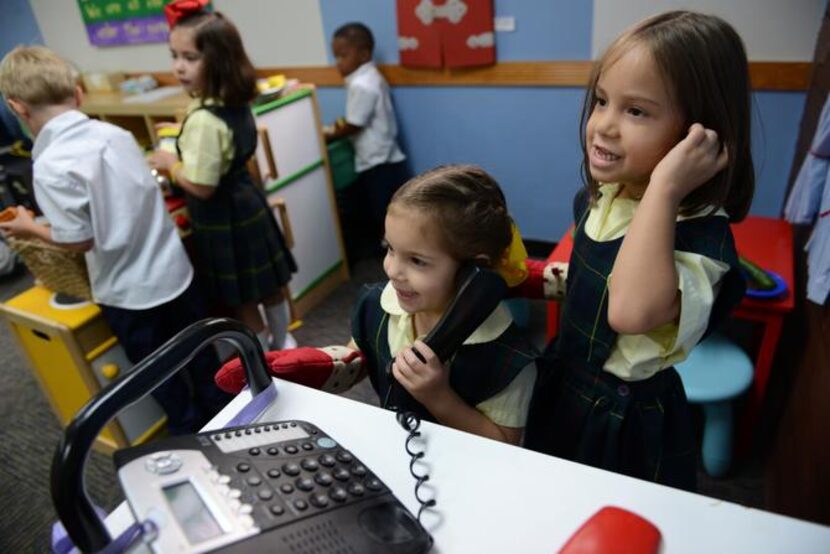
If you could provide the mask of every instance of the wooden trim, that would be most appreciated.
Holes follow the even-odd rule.
[[[379,68],[391,86],[460,86],[583,87],[587,84],[592,66],[592,61],[553,61],[523,62],[500,62],[492,66],[463,69],[417,69],[394,65],[381,65]],[[753,90],[803,91],[807,89],[813,64],[806,62],[780,62],[756,61],[750,63],[750,73]],[[259,78],[280,73],[303,82],[325,87],[343,87],[343,80],[334,66],[264,67],[256,71]],[[175,79],[171,73],[154,73],[154,77],[162,85],[176,84]]]

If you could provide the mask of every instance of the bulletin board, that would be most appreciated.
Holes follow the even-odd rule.
[[[165,5],[172,0],[77,0],[90,43],[95,46],[101,47],[148,43],[166,42],[168,38],[168,24],[163,12]]]

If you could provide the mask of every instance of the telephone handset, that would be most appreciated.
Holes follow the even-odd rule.
[[[479,327],[496,308],[504,296],[507,288],[506,282],[498,273],[468,262],[460,268],[457,277],[459,284],[454,298],[439,321],[423,341],[431,348],[442,362],[446,362],[457,350],[475,329]],[[392,376],[392,360],[386,369],[390,384],[383,407],[394,409],[399,406],[402,395],[409,395]],[[421,353],[414,346],[412,350],[421,361],[426,362]]]
[[[446,362],[458,349],[474,330],[478,328],[496,308],[504,296],[508,285],[499,274],[491,270],[483,268],[472,263],[467,263],[460,268],[457,276],[458,286],[456,295],[437,324],[425,338],[424,343],[431,348],[442,362]],[[433,507],[436,503],[434,499],[423,499],[419,494],[421,486],[429,479],[429,475],[416,473],[414,469],[415,462],[424,457],[424,452],[412,450],[411,442],[419,436],[420,417],[414,412],[401,410],[405,399],[411,395],[397,382],[392,373],[393,359],[386,366],[388,387],[383,406],[396,411],[398,422],[409,433],[405,443],[405,449],[411,458],[410,473],[416,481],[414,495],[420,506],[417,516],[419,521],[424,510]],[[422,362],[426,361],[421,353],[413,346],[412,351]]]

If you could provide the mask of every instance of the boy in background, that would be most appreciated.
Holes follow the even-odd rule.
[[[397,142],[397,127],[388,84],[372,60],[374,41],[371,31],[362,23],[348,23],[338,28],[333,35],[332,49],[338,71],[345,79],[347,96],[345,117],[338,120],[334,127],[325,130],[327,142],[347,136],[353,144],[355,152],[355,168],[359,179],[350,187],[344,208],[347,214],[356,216],[350,224],[365,222],[369,228],[365,230],[373,249],[368,254],[375,255],[381,252],[380,246],[387,207],[393,194],[409,177],[404,155]]]
[[[0,225],[6,234],[23,238],[34,237],[67,249],[85,252],[92,294],[130,361],[138,363],[189,324],[203,317],[201,300],[194,290],[192,266],[164,205],[162,194],[132,134],[109,123],[93,120],[78,110],[82,98],[74,67],[45,47],[16,47],[0,61],[0,93],[25,128],[35,137],[33,149],[35,198],[50,226],[37,223],[25,209],[18,209],[16,218]],[[219,362],[210,350],[201,352],[188,367],[194,390],[193,398],[181,371],[152,392],[166,413],[171,434],[195,432],[230,399],[212,383]]]

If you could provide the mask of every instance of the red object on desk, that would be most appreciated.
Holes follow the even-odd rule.
[[[755,361],[754,378],[748,404],[739,424],[737,447],[739,453],[746,451],[750,444],[753,431],[764,397],[776,348],[781,335],[784,318],[794,307],[794,289],[793,241],[791,224],[783,220],[749,215],[743,222],[731,225],[738,253],[764,269],[775,272],[783,278],[787,285],[787,293],[776,299],[765,300],[753,299],[745,296],[732,315],[738,318],[761,323],[759,346]],[[573,242],[570,228],[548,257],[548,261],[568,262],[571,254]],[[547,339],[551,339],[558,333],[559,319],[559,303],[549,301],[547,315]]]
[[[659,529],[653,524],[639,515],[621,508],[606,505],[582,525],[557,554],[657,554],[660,548],[661,536]]]

